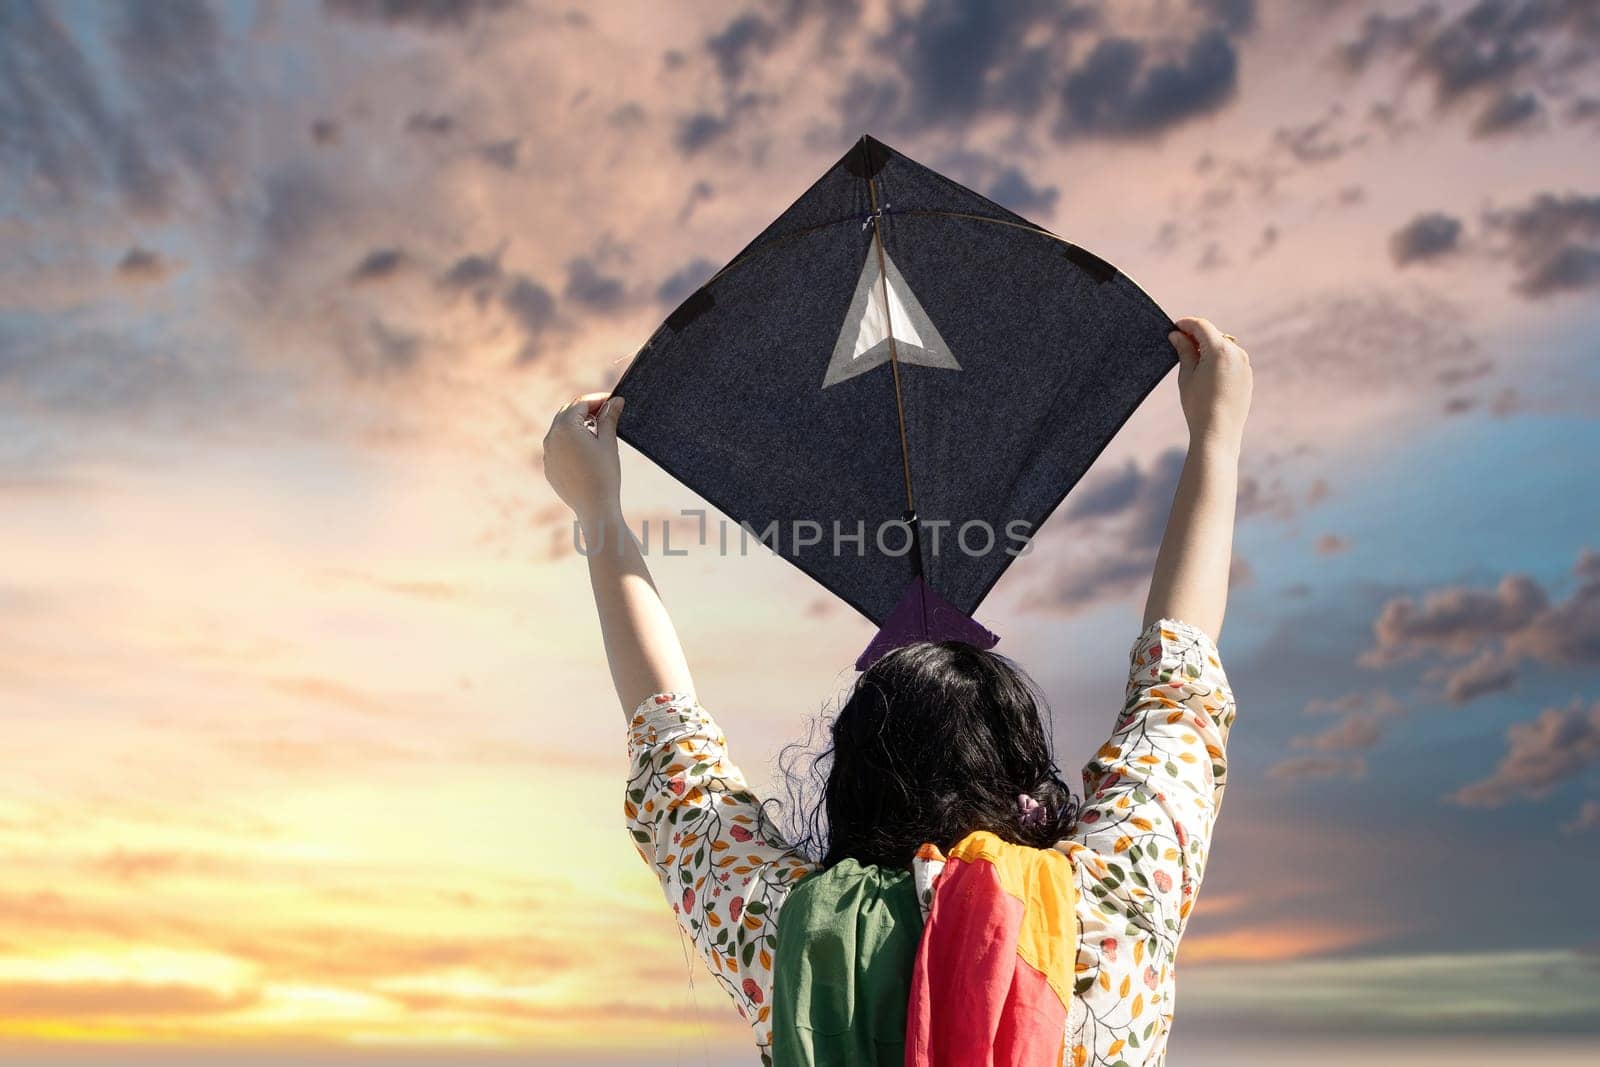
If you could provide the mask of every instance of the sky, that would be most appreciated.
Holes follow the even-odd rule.
[[[541,479],[538,448],[551,412],[575,392],[607,389],[666,315],[866,133],[1117,264],[1172,315],[1202,314],[1242,339],[1256,372],[1221,653],[1240,711],[1208,878],[1184,944],[1172,1064],[1575,1062],[1600,1030],[1600,545],[1593,456],[1600,447],[1600,11],[1578,1],[1294,2],[626,4],[451,0],[120,4],[5,0],[0,13],[0,794],[0,1063],[744,1063],[754,1058],[741,1022],[685,946],[623,827],[624,735],[568,517]],[[1156,389],[977,613],[1050,697],[1058,757],[1070,780],[1111,728],[1186,442],[1174,375]],[[834,705],[872,628],[778,557],[691,545],[649,560],[685,642],[699,691],[757,790],[783,796],[777,755]],[[626,509],[687,537],[697,497],[624,447]]]

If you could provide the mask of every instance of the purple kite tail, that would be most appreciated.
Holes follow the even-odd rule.
[[[908,585],[904,594],[867,647],[857,659],[855,666],[858,671],[864,671],[880,658],[894,649],[919,641],[959,640],[982,649],[992,648],[999,640],[998,636],[941,597],[918,574]]]

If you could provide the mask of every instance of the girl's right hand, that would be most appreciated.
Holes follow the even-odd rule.
[[[1181,404],[1189,427],[1191,440],[1219,441],[1236,446],[1242,443],[1243,430],[1252,398],[1253,378],[1249,354],[1206,318],[1187,316],[1174,321],[1177,329],[1167,336],[1179,354],[1180,366],[1178,380]]]

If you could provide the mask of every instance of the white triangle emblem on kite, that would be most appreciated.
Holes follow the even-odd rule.
[[[879,257],[875,250],[867,254],[823,382],[823,389],[865,372],[890,360],[891,329],[896,359],[902,363],[960,371],[960,367],[886,250],[882,253],[883,273],[879,268]],[[883,275],[888,279],[886,302]]]

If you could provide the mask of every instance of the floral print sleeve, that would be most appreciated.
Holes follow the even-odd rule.
[[[738,768],[728,758],[725,736],[691,694],[667,692],[648,697],[633,713],[628,728],[630,775],[624,805],[628,827],[639,853],[654,870],[682,928],[689,935],[703,961],[753,1028],[763,1063],[770,1064],[772,971],[778,910],[792,885],[813,868],[783,841]]]
[[[1074,859],[1080,887],[1080,938],[1068,1062],[1075,1067],[1162,1065],[1173,1015],[1176,948],[1196,899],[1225,782],[1225,744],[1237,710],[1213,639],[1198,627],[1178,619],[1162,618],[1148,626],[1132,645],[1125,703],[1110,737],[1084,768],[1084,804],[1070,840],[1062,845]]]

